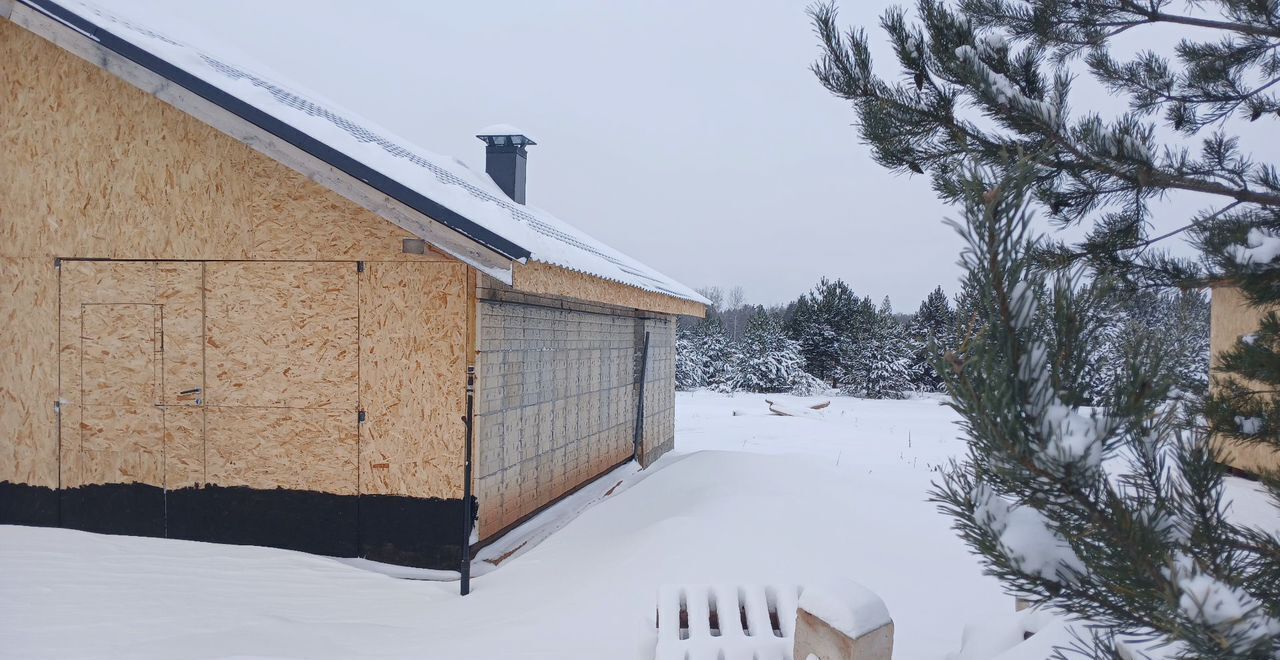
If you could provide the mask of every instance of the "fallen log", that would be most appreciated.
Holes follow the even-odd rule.
[[[820,411],[829,405],[829,401],[805,408],[794,408],[766,399],[765,401],[768,406],[769,411],[774,415],[799,417],[820,418]]]

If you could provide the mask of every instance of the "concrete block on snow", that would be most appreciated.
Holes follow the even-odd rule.
[[[893,638],[893,624],[887,609],[879,596],[857,583],[846,579],[835,579],[827,583],[807,586],[801,593],[797,612],[793,657],[799,660],[807,660],[812,657],[818,660],[890,660],[892,656]]]

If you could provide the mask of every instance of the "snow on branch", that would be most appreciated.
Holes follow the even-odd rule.
[[[1173,567],[1165,571],[1181,592],[1179,606],[1180,611],[1193,620],[1207,625],[1217,631],[1233,652],[1242,653],[1252,650],[1265,640],[1280,635],[1280,620],[1268,615],[1262,603],[1241,588],[1228,584],[1201,570],[1193,559],[1184,554],[1175,559]]]
[[[1226,251],[1227,256],[1239,265],[1246,266],[1270,266],[1273,261],[1280,256],[1280,235],[1269,229],[1255,227],[1250,229],[1243,245],[1236,245],[1228,247]]]
[[[1087,570],[1083,563],[1064,538],[1051,528],[1046,517],[1039,511],[1029,506],[1015,504],[998,495],[986,485],[980,483],[974,488],[975,520],[997,538],[1001,550],[1015,568],[1026,574],[1057,582],[1073,582]]]
[[[1022,93],[1013,82],[981,61],[978,50],[968,44],[955,48],[955,56],[974,73],[985,90],[992,94],[999,103],[1034,116],[1047,125],[1056,126],[1059,118],[1057,108],[1050,103],[1029,97]],[[995,44],[1001,43],[994,38],[987,37],[980,40],[979,47],[989,53]]]

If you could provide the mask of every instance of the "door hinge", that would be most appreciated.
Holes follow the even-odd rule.
[[[365,272],[365,261],[356,261],[357,272],[360,273]]]
[[[55,270],[61,270],[62,266],[62,259],[60,258],[55,258],[54,261],[54,266]]]
[[[358,412],[358,423],[364,423],[366,420],[366,413],[363,409]]]

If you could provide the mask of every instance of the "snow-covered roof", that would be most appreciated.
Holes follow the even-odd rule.
[[[106,35],[121,40],[278,121],[285,126],[386,178],[391,184],[383,192],[403,202],[395,192],[402,189],[423,197],[431,208],[444,207],[446,219],[430,213],[435,220],[512,259],[527,258],[646,290],[704,304],[709,301],[693,290],[597,240],[546,211],[512,201],[485,173],[472,170],[459,160],[426,150],[294,83],[267,78],[206,44],[200,50],[141,25],[135,18],[126,19],[84,0],[23,0],[101,42]],[[506,124],[487,128],[496,131],[519,130]],[[79,21],[70,22],[64,12],[71,12]]]

